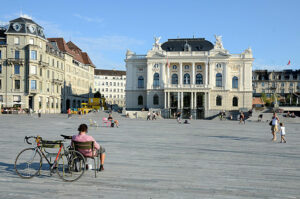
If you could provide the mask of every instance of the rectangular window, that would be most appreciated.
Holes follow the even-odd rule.
[[[34,44],[34,39],[32,38],[29,39],[29,44],[33,44],[32,45]]]
[[[31,60],[37,60],[37,51],[33,50],[31,50]]]
[[[18,65],[14,65],[14,74],[20,74],[20,66]]]
[[[2,65],[0,63],[0,74],[2,74]]]
[[[14,40],[14,44],[19,44],[19,37],[15,37]]]
[[[15,59],[20,59],[20,51],[17,51],[16,49],[15,54]]]
[[[15,80],[15,89],[18,90],[20,89],[20,80]]]
[[[3,102],[3,95],[0,95],[0,102]]]
[[[36,76],[37,72],[37,66],[30,66],[30,74],[35,74]]]
[[[2,51],[0,49],[0,59],[2,59]]]
[[[31,80],[31,90],[36,90],[36,80]]]
[[[0,78],[0,91],[2,88],[2,80]]]
[[[42,68],[40,68],[40,76],[42,76]]]
[[[49,80],[50,76],[50,72],[51,71],[47,70],[47,77]]]

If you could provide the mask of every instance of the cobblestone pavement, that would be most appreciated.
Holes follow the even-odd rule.
[[[98,173],[98,177],[94,178],[93,171],[87,171],[79,181],[71,183],[64,182],[55,174],[50,177],[45,165],[40,176],[27,180],[19,178],[14,171],[14,161],[17,154],[21,149],[28,147],[23,141],[25,135],[39,135],[46,139],[60,139],[59,134],[74,135],[79,123],[89,123],[88,119],[91,118],[100,122],[104,114],[98,113],[81,117],[76,116],[70,119],[65,115],[44,115],[40,118],[23,115],[0,115],[0,127],[1,131],[0,148],[2,152],[0,156],[0,198],[22,198],[26,199],[33,198],[158,198],[218,198],[222,199],[265,198],[300,198],[300,124],[287,124],[287,143],[283,144],[271,142],[270,126],[266,123],[248,122],[244,125],[240,125],[235,121],[208,121],[204,120],[192,121],[189,125],[177,124],[175,120],[163,120],[151,121],[127,119],[117,116],[120,121],[120,128],[89,128],[89,133],[105,147],[107,152],[107,158],[105,164],[105,171]]]

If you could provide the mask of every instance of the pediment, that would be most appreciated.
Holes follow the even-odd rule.
[[[149,51],[147,55],[147,58],[162,58],[166,57],[163,53],[163,51],[159,52],[161,51]]]

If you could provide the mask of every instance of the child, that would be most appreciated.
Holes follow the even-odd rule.
[[[286,132],[285,134],[285,128],[283,123],[280,123],[281,128],[280,126],[281,139],[280,143],[282,143],[284,141],[285,144],[286,142],[285,136]]]

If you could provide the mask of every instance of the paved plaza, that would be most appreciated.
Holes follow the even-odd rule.
[[[56,174],[50,177],[45,165],[41,175],[28,180],[19,178],[14,171],[14,160],[19,151],[30,146],[23,142],[24,136],[39,135],[46,139],[60,139],[59,134],[73,135],[77,133],[77,128],[80,123],[88,123],[89,117],[100,122],[105,113],[97,113],[81,117],[76,116],[70,119],[65,115],[44,115],[40,118],[23,115],[0,115],[1,142],[0,167],[0,198],[22,198],[26,199],[33,198],[153,198],[218,198],[222,199],[261,198],[300,198],[300,124],[286,124],[287,134],[287,143],[283,144],[271,142],[270,126],[266,123],[248,122],[244,125],[240,125],[235,121],[212,121],[202,120],[192,121],[189,125],[177,124],[175,120],[164,120],[150,121],[129,119],[116,115],[120,122],[120,128],[89,128],[89,133],[106,148],[105,172],[99,172],[96,179],[93,175],[93,171],[87,171],[80,180],[72,183],[63,182]]]

